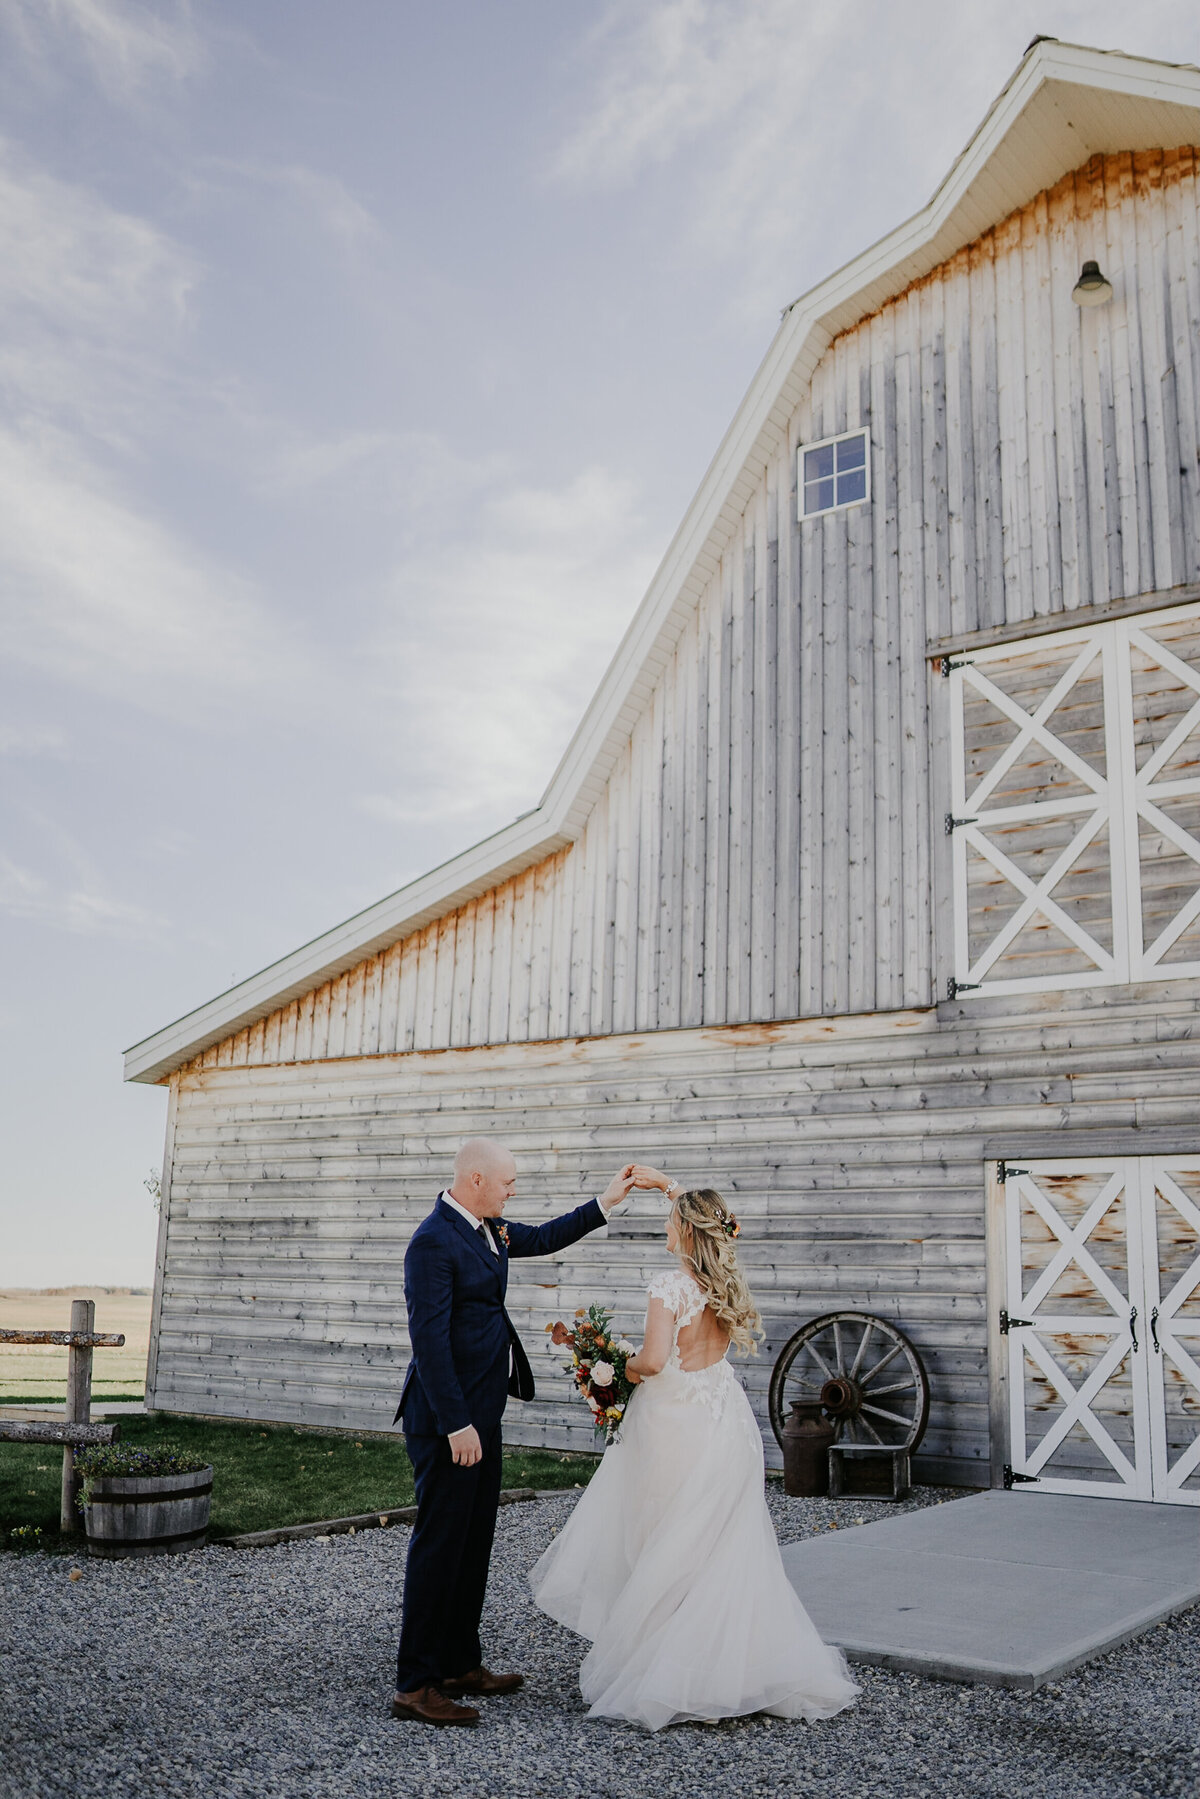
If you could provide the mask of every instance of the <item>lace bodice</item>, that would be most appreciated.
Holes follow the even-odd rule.
[[[681,1371],[678,1342],[680,1330],[701,1315],[707,1302],[703,1293],[695,1279],[680,1269],[672,1269],[657,1277],[648,1287],[648,1297],[661,1300],[673,1314],[672,1342],[667,1366]]]
[[[693,1277],[677,1268],[657,1276],[649,1285],[648,1297],[660,1300],[673,1314],[671,1351],[661,1373],[656,1379],[680,1401],[705,1407],[719,1424],[734,1393],[741,1397],[740,1385],[725,1355],[701,1369],[689,1371],[682,1368],[679,1350],[679,1335],[682,1328],[699,1317],[707,1304],[706,1296]],[[759,1440],[752,1412],[743,1402],[743,1423],[749,1436],[757,1446]]]

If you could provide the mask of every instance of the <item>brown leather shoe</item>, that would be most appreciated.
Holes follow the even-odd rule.
[[[518,1673],[496,1674],[482,1666],[459,1677],[447,1677],[439,1684],[447,1695],[494,1695],[511,1693],[524,1686],[524,1676]]]
[[[461,1725],[477,1725],[480,1713],[471,1707],[457,1705],[437,1686],[432,1684],[411,1691],[395,1694],[392,1703],[392,1716],[397,1719],[418,1721],[438,1726]]]

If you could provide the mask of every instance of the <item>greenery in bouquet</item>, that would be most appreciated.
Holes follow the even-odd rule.
[[[209,1465],[207,1459],[169,1443],[153,1447],[142,1447],[135,1444],[115,1443],[85,1447],[75,1455],[75,1469],[83,1479],[77,1501],[78,1508],[84,1512],[91,1501],[94,1484],[97,1480],[114,1477],[137,1478],[176,1475],[198,1471]]]
[[[563,1366],[573,1376],[577,1388],[590,1407],[596,1432],[603,1433],[607,1445],[616,1440],[624,1413],[634,1389],[625,1372],[627,1360],[636,1353],[635,1345],[613,1335],[611,1328],[611,1312],[594,1304],[575,1313],[575,1329],[571,1330],[560,1320],[545,1326],[554,1344],[570,1348],[571,1360]]]

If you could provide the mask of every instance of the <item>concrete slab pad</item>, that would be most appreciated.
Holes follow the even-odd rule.
[[[965,1681],[1035,1689],[1200,1599],[1200,1508],[996,1490],[786,1546],[782,1553],[789,1578],[825,1639],[842,1647],[850,1660]]]

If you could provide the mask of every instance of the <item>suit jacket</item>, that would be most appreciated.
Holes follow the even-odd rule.
[[[472,1227],[439,1196],[436,1206],[414,1233],[405,1258],[405,1291],[412,1355],[396,1414],[410,1433],[447,1436],[473,1423],[482,1435],[499,1424],[509,1392],[523,1399],[533,1398],[534,1386],[529,1364],[504,1305],[510,1258],[552,1254],[604,1224],[606,1215],[596,1199],[540,1226],[506,1222],[507,1245],[493,1221],[486,1222],[499,1251],[497,1256]]]

